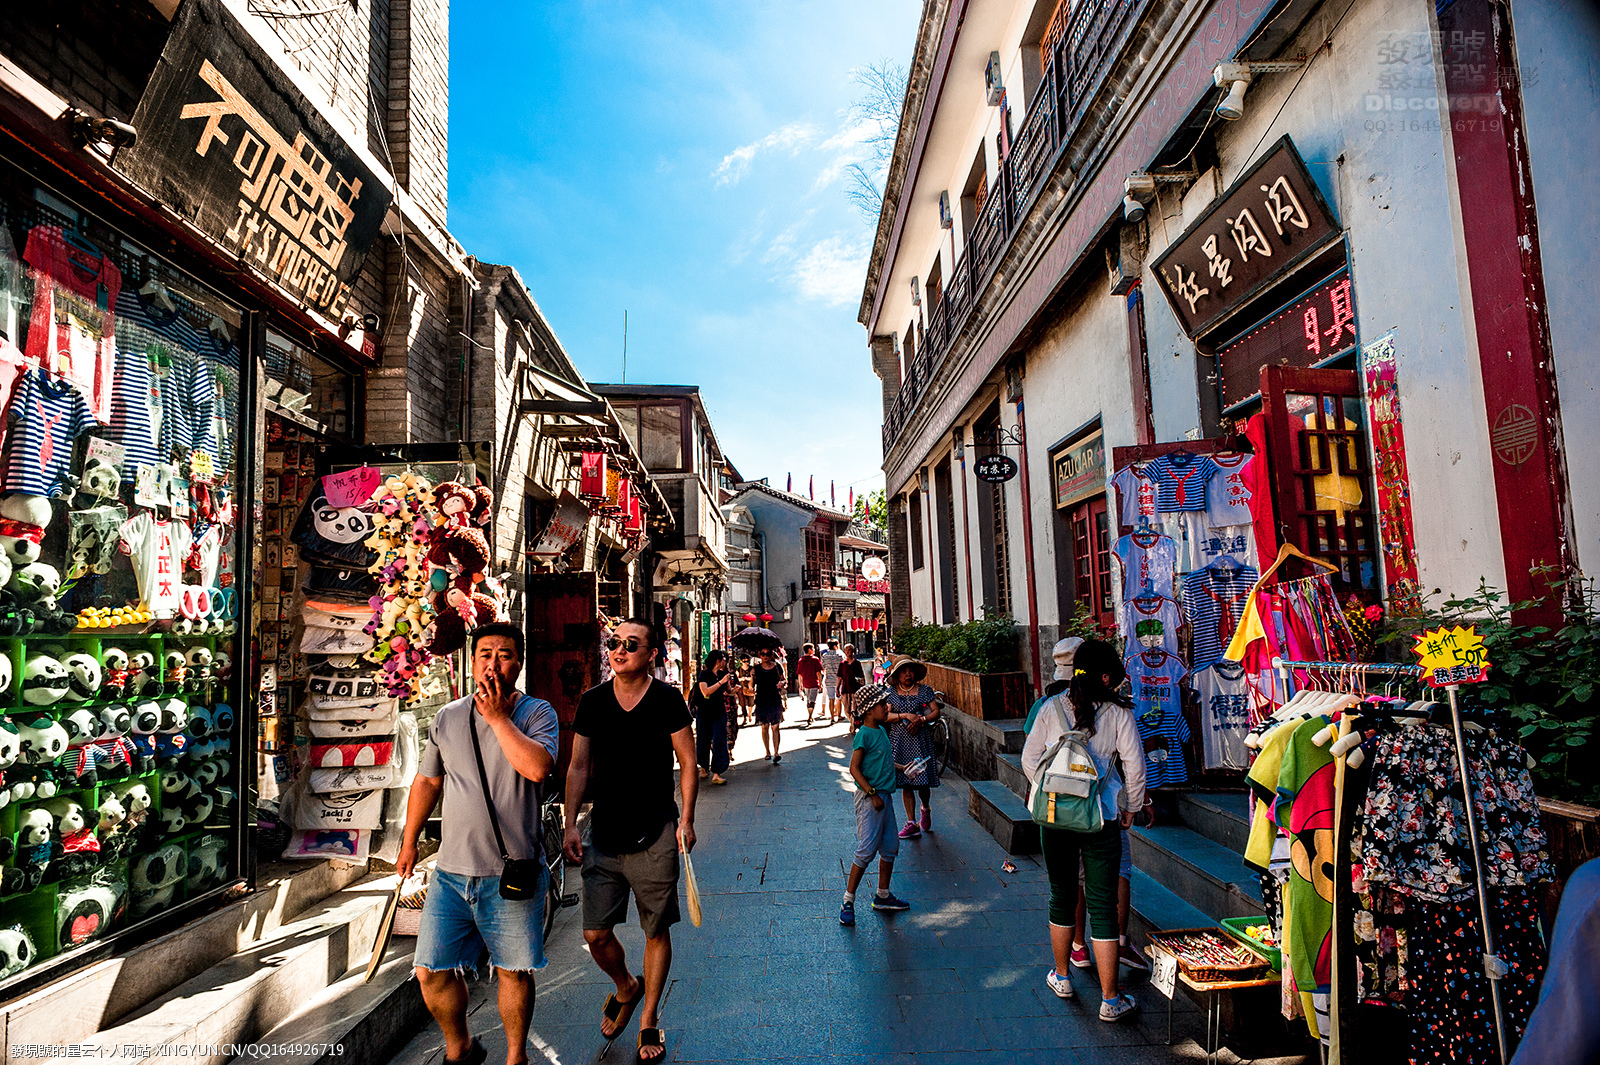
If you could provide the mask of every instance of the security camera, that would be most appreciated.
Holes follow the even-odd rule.
[[[132,147],[137,140],[138,132],[132,125],[111,119],[97,117],[76,109],[69,109],[66,113],[74,139],[81,145],[106,144],[114,148]]]
[[[1250,64],[1220,63],[1214,68],[1213,78],[1216,85],[1227,90],[1225,97],[1215,108],[1215,114],[1220,118],[1227,121],[1237,121],[1243,117],[1245,105],[1244,101],[1246,92],[1253,79]]]
[[[1147,214],[1146,203],[1154,197],[1156,189],[1156,178],[1145,171],[1136,171],[1129,174],[1124,183],[1125,195],[1123,203],[1125,220],[1132,224],[1144,220]]]
[[[1146,207],[1131,194],[1124,196],[1123,207],[1125,220],[1130,223],[1137,223],[1143,221],[1147,213]]]

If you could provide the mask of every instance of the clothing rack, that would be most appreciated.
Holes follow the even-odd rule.
[[[1450,708],[1452,740],[1463,790],[1463,803],[1474,866],[1474,878],[1479,907],[1483,944],[1482,965],[1489,983],[1497,1043],[1501,1061],[1505,1065],[1510,1061],[1507,1051],[1504,1014],[1498,982],[1511,971],[1497,951],[1483,875],[1481,848],[1477,820],[1471,797],[1471,781],[1466,757],[1458,695],[1459,684],[1445,685]],[[1348,674],[1384,674],[1419,678],[1423,673],[1421,665],[1378,663],[1295,661],[1274,657],[1272,663],[1287,687],[1293,668]]]

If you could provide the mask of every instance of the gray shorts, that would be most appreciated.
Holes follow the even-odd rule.
[[[814,709],[817,701],[819,689],[802,687],[801,692],[808,710]]]
[[[678,898],[679,859],[676,835],[677,820],[667,822],[657,840],[644,850],[617,856],[603,854],[591,842],[585,845],[582,867],[583,887],[583,926],[585,930],[608,930],[626,920],[630,891],[634,899],[641,929],[648,938],[655,938],[681,920]]]
[[[853,860],[855,866],[867,868],[875,855],[884,863],[892,864],[898,854],[900,843],[893,801],[896,793],[892,790],[878,792],[884,803],[882,810],[875,810],[871,798],[858,790],[855,796],[855,808],[857,827],[857,845]]]

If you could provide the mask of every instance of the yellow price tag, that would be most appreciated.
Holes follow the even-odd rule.
[[[1427,631],[1416,637],[1413,652],[1418,655],[1425,679],[1432,688],[1455,684],[1476,683],[1486,680],[1490,664],[1482,637],[1475,632],[1475,626],[1456,626]]]
[[[209,452],[201,449],[194,449],[191,453],[191,480],[210,484],[215,478],[215,470],[213,457]]]

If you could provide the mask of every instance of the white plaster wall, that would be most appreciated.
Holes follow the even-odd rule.
[[[1148,357],[1154,439],[1159,442],[1182,440],[1200,428],[1199,386],[1196,376],[1196,349],[1182,329],[1157,277],[1146,267],[1141,285],[1144,293],[1146,341]],[[1157,189],[1162,194],[1151,204],[1146,224],[1149,237],[1146,264],[1154,260],[1184,231],[1182,200],[1169,189]]]
[[[1600,277],[1600,241],[1596,241],[1596,223],[1600,216],[1600,174],[1596,170],[1596,145],[1600,145],[1600,13],[1591,3],[1568,1],[1515,3],[1513,18],[1536,207],[1546,300],[1565,440],[1576,555],[1580,566],[1592,576],[1600,569],[1600,450],[1592,442],[1600,424],[1600,363],[1593,340],[1596,277]]]

